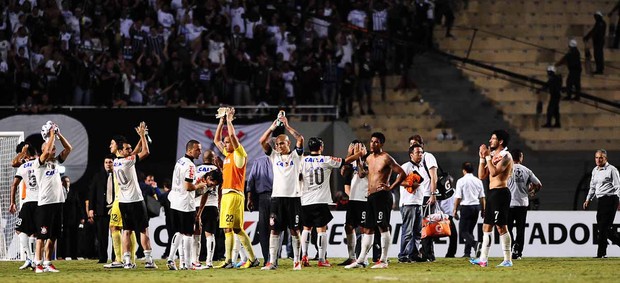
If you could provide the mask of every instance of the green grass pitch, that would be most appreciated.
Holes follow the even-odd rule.
[[[583,258],[526,258],[514,261],[514,266],[510,268],[500,268],[494,267],[502,261],[498,258],[490,258],[489,267],[484,268],[472,265],[464,258],[440,258],[434,263],[399,263],[394,259],[390,259],[389,269],[360,269],[346,270],[342,267],[320,268],[316,267],[316,261],[311,261],[311,267],[307,267],[300,271],[293,271],[291,260],[281,260],[279,268],[274,271],[263,271],[258,268],[241,270],[237,269],[220,270],[216,269],[206,270],[168,271],[164,260],[157,260],[158,269],[146,270],[142,261],[138,261],[138,268],[131,270],[116,269],[107,270],[93,260],[71,261],[54,261],[55,266],[61,271],[58,273],[46,273],[36,274],[32,271],[17,270],[22,262],[0,261],[0,274],[1,282],[60,282],[64,283],[77,282],[119,282],[136,283],[169,282],[175,283],[186,282],[240,282],[249,283],[272,282],[307,282],[311,283],[326,282],[336,283],[349,282],[504,282],[618,282],[620,275],[620,258],[601,259]],[[332,264],[340,263],[343,259],[331,259]]]

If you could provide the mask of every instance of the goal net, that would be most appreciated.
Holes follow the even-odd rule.
[[[17,237],[15,237],[15,228],[17,220],[17,214],[13,214],[9,213],[10,199],[10,188],[15,175],[16,169],[11,166],[11,161],[16,154],[16,148],[19,143],[24,140],[24,132],[0,132],[0,260],[13,260],[19,258],[19,245]],[[18,207],[20,205],[19,199],[17,200]]]

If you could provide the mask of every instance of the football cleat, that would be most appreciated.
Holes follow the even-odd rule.
[[[212,264],[208,263],[205,263],[204,267],[202,268],[205,269],[212,269],[214,268]]]
[[[185,263],[181,263],[181,265],[179,269],[180,270],[189,270],[189,268]]]
[[[356,261],[354,261],[354,262],[344,267],[346,269],[363,268],[367,267],[365,263],[360,263]]]
[[[511,267],[513,266],[512,261],[505,260],[503,261],[498,265],[495,267]]]
[[[199,263],[192,263],[190,269],[193,270],[200,270],[205,268]]]
[[[244,265],[246,265],[244,264],[248,261],[240,261],[234,264],[234,268],[239,268]]]
[[[387,262],[379,261],[375,263],[376,264],[371,267],[373,269],[383,269],[388,268],[388,264]]]
[[[57,270],[53,264],[49,264],[49,265],[44,267],[46,273],[47,272],[52,272],[56,273],[57,272],[61,272],[58,269]]]
[[[23,265],[19,267],[19,270],[29,269],[33,269],[34,268],[34,264],[30,259],[26,259]]]
[[[134,263],[127,263],[123,265],[123,268],[126,269],[134,269],[136,268],[136,264]]]
[[[121,268],[123,267],[123,263],[117,262],[113,262],[108,264],[103,265],[104,268]]]
[[[154,263],[156,262],[146,262],[145,264],[145,268],[150,269],[156,269],[158,268],[156,264]]]
[[[174,261],[175,260],[169,260],[167,261],[167,265],[169,269],[170,270],[178,270]]]
[[[229,269],[234,267],[233,263],[231,262],[224,261],[219,265],[214,267],[214,268],[219,269]]]
[[[47,271],[46,268],[42,268],[44,267],[40,264],[37,264],[34,270],[36,274],[37,273],[42,273]]]
[[[338,266],[346,266],[354,262],[356,260],[354,259],[349,258],[347,259],[343,262],[338,264]]]
[[[328,260],[322,261],[319,260],[317,266],[320,267],[331,267],[331,265]]]
[[[293,270],[301,270],[302,268],[302,263],[300,262],[294,262],[294,265]]]
[[[304,267],[308,267],[310,266],[307,256],[303,256],[301,261],[303,266]]]
[[[276,268],[276,266],[270,262],[268,262],[265,266],[260,269],[263,270],[275,270]]]
[[[260,265],[260,260],[259,262],[258,258],[254,258],[256,259],[253,261],[247,260],[240,268],[244,269],[247,268],[256,267]]]
[[[482,267],[486,267],[487,265],[487,261],[482,261],[478,258],[474,259],[470,259],[470,263],[474,265],[478,265]]]

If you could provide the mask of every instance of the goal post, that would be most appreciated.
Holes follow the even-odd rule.
[[[16,154],[16,148],[18,144],[24,140],[24,132],[18,131],[0,131],[0,260],[12,260],[19,259],[19,242],[15,232],[15,228],[18,217],[14,214],[9,213],[10,199],[10,189],[15,175],[16,169],[11,166],[11,162]],[[20,205],[19,199],[17,200],[18,208]]]

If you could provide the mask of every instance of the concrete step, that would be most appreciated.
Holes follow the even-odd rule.
[[[514,101],[512,102],[496,102],[495,106],[505,114],[536,114],[536,102],[524,101]],[[592,114],[601,113],[601,110],[595,107],[588,105],[575,101],[562,101],[560,104],[560,115],[569,113],[576,114]]]
[[[585,113],[587,114],[579,113],[576,114],[572,113],[565,113],[560,116],[561,124],[563,127],[576,128],[601,127],[615,127],[620,125],[620,115],[603,112],[597,113]],[[504,115],[504,118],[509,121],[512,126],[520,130],[531,129],[539,129],[546,121],[546,111],[542,115],[532,114],[508,114]]]
[[[575,128],[563,126],[562,128],[545,128],[521,130],[519,133],[524,139],[533,141],[537,140],[558,141],[581,140],[588,137],[593,138],[599,138],[620,140],[620,126],[610,127],[597,127],[595,128],[591,127]]]
[[[593,151],[599,148],[603,148],[609,151],[620,151],[620,139],[603,139],[585,138],[581,140],[557,141],[530,141],[526,140],[526,144],[532,149],[538,151],[572,151],[570,152],[579,151]]]
[[[546,0],[534,1],[516,0],[512,1],[504,0],[489,1],[487,0],[469,0],[467,11],[476,12],[499,12],[499,13],[508,11],[521,12],[527,12],[548,13],[560,11],[578,13],[588,12],[591,11],[592,13],[598,10],[609,11],[613,6],[615,2],[610,0],[583,0],[579,1],[557,0]]]
[[[400,114],[396,114],[394,115],[361,115],[349,118],[349,125],[354,129],[369,127],[381,127],[397,129],[398,128],[435,128],[441,121],[441,117],[437,115],[422,115]]]

